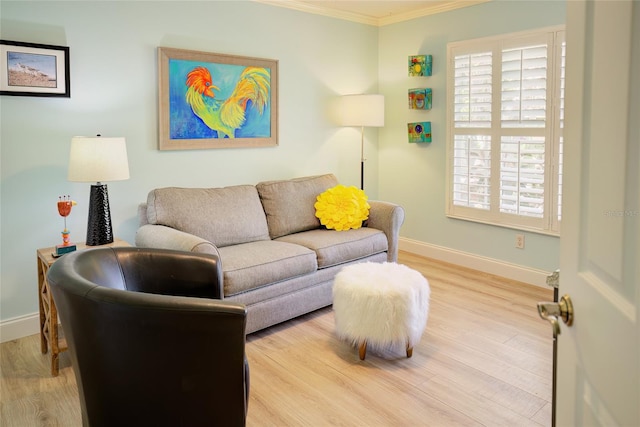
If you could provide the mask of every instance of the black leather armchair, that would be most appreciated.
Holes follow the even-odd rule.
[[[48,278],[67,341],[79,392],[84,426],[245,426],[249,392],[249,373],[245,353],[246,308],[242,305],[218,300],[222,294],[222,272],[217,256],[148,248],[111,247],[85,250],[64,255],[49,269]]]

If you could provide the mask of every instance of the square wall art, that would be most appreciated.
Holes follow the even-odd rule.
[[[432,76],[432,55],[413,55],[409,56],[408,65],[408,71],[409,76]]]
[[[431,122],[418,122],[414,123],[408,123],[408,135],[409,143],[429,143],[432,141],[431,128]]]
[[[408,100],[410,109],[425,110],[430,110],[432,107],[432,89],[428,88],[416,88],[408,90]]]

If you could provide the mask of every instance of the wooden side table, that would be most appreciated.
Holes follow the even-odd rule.
[[[51,363],[51,372],[52,376],[57,376],[59,372],[59,354],[67,350],[66,341],[61,341],[58,332],[58,318],[57,309],[47,279],[47,273],[51,265],[53,265],[58,258],[54,258],[55,247],[37,249],[38,294],[39,306],[39,322],[40,328],[41,350],[42,354],[46,354],[50,349]],[[110,246],[114,247],[121,246],[130,246],[126,241],[119,239],[114,239],[113,243],[95,247],[101,247]],[[82,250],[88,247],[84,244],[77,244],[77,250]]]

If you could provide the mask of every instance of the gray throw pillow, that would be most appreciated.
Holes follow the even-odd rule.
[[[155,189],[148,194],[147,203],[147,218],[149,223],[168,226],[197,236],[205,239],[220,247],[262,240],[270,240],[265,215],[256,188],[250,184],[220,188],[180,188],[172,187]]]
[[[261,182],[256,186],[266,215],[269,232],[272,239],[297,232],[310,230],[320,227],[320,221],[316,218],[314,205],[319,194],[338,184],[337,178],[332,174],[298,178],[286,180]]]

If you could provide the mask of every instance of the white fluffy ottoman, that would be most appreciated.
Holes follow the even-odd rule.
[[[428,314],[430,290],[427,279],[418,272],[402,264],[390,263],[376,263],[368,262],[346,266],[336,275],[333,290],[333,309],[335,314],[336,330],[338,336],[359,346],[360,359],[365,360],[367,346],[382,349],[406,344],[406,357],[411,357],[414,344],[418,343],[426,326]]]

